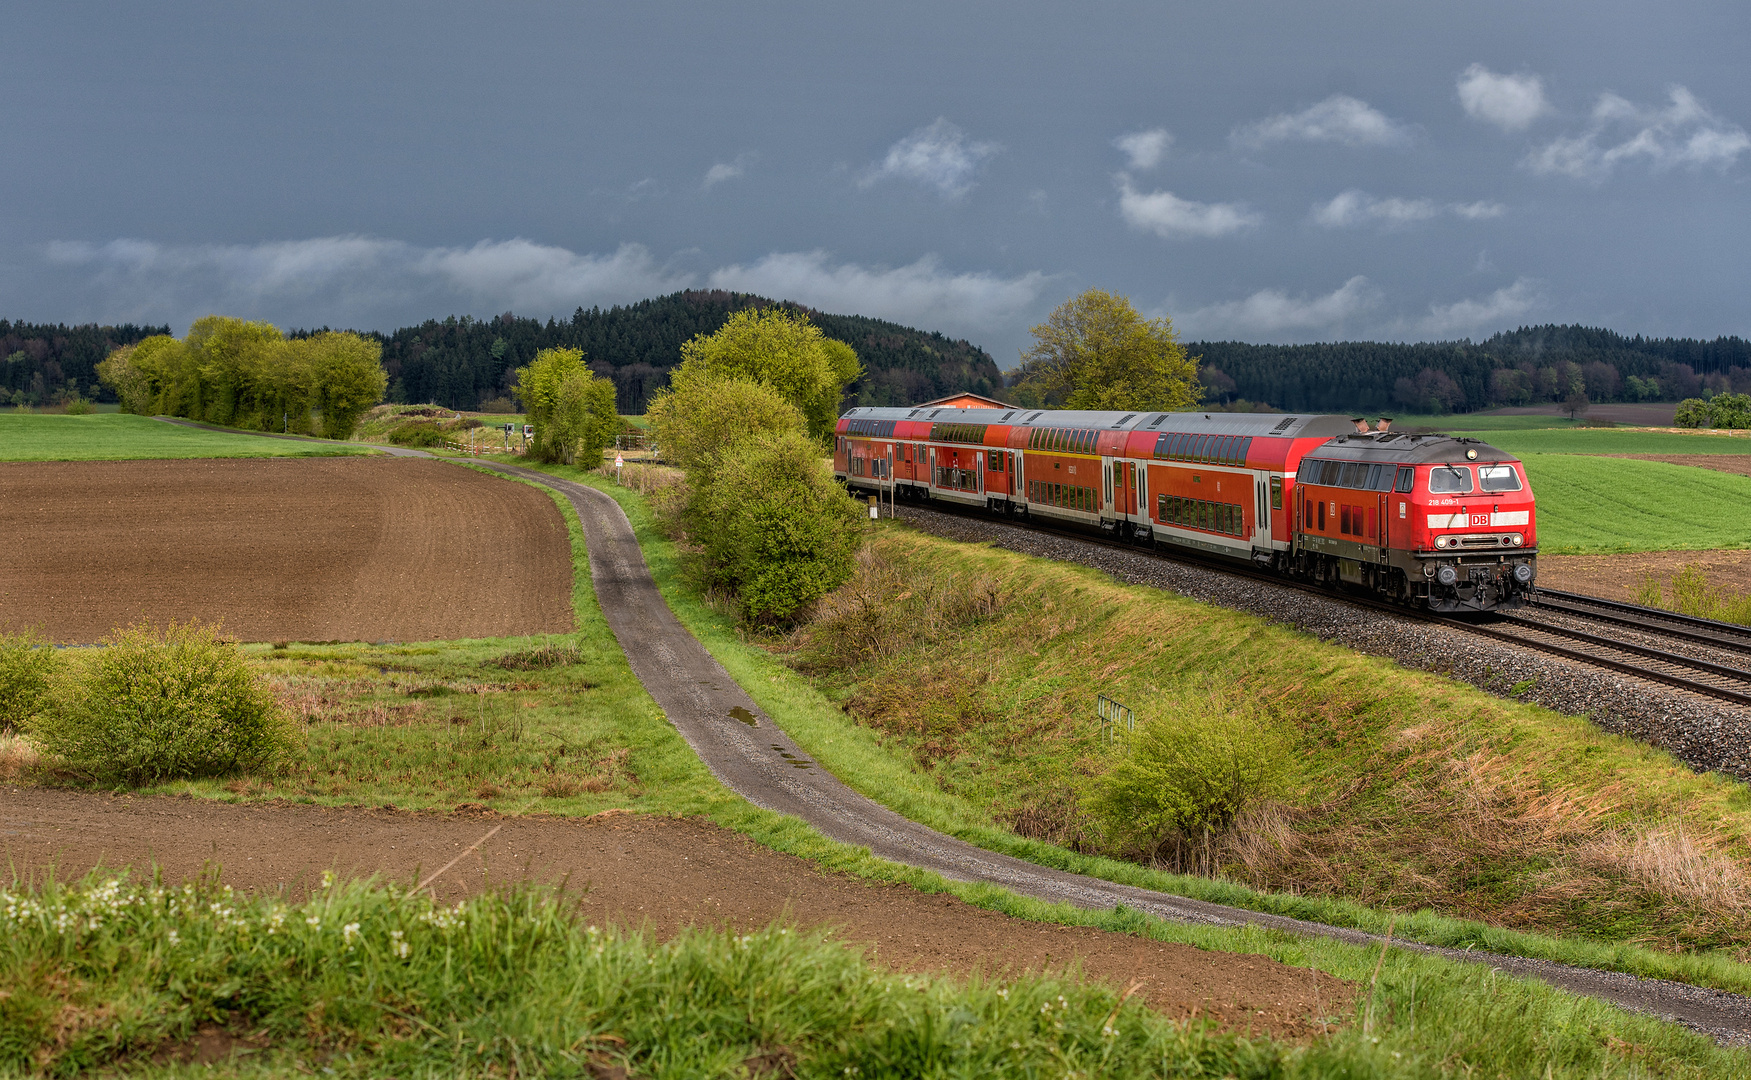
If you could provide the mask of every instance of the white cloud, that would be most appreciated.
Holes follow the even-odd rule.
[[[758,156],[750,152],[739,153],[732,162],[714,163],[707,171],[702,182],[702,189],[708,190],[720,183],[735,179],[742,178]]]
[[[943,196],[950,199],[962,197],[975,186],[975,177],[985,160],[1002,149],[997,143],[970,141],[964,131],[940,116],[936,121],[909,134],[892,145],[881,163],[871,167],[860,181],[860,186],[869,186],[883,179],[894,178],[910,181],[934,188]]]
[[[1381,296],[1364,276],[1356,275],[1330,293],[1320,296],[1291,297],[1283,290],[1265,288],[1241,300],[1219,303],[1191,311],[1175,321],[1187,332],[1202,338],[1271,336],[1287,331],[1312,332],[1322,335],[1328,334],[1377,306]]]
[[[1335,142],[1348,147],[1409,145],[1414,133],[1409,126],[1393,120],[1361,100],[1342,94],[1336,94],[1300,112],[1279,114],[1237,129],[1229,136],[1236,145],[1257,148],[1284,141]]]
[[[243,245],[178,245],[126,239],[99,245],[81,242],[55,242],[45,252],[52,263],[90,272],[89,287],[103,295],[107,306],[135,319],[182,321],[215,311],[281,319],[293,312],[307,321],[355,325],[387,307],[404,307],[413,302],[464,304],[479,310],[521,309],[563,313],[578,305],[629,302],[687,287],[691,277],[665,270],[642,245],[626,244],[606,255],[583,254],[522,239],[483,241],[467,247],[420,247],[396,241],[352,235]]]
[[[1356,189],[1348,189],[1327,202],[1313,206],[1310,218],[1314,223],[1329,228],[1343,228],[1373,225],[1400,227],[1432,219],[1446,212],[1470,220],[1480,220],[1499,216],[1506,211],[1501,204],[1492,202],[1456,203],[1443,206],[1427,198],[1409,199],[1394,197],[1380,198]]]
[[[82,276],[110,320],[181,324],[215,311],[294,325],[378,326],[384,321],[425,318],[455,310],[565,316],[576,307],[628,303],[698,285],[758,293],[837,313],[858,313],[966,335],[1008,329],[1030,311],[1051,279],[1039,270],[1009,277],[988,273],[947,271],[931,254],[898,268],[832,262],[825,252],[781,252],[697,275],[668,268],[639,244],[624,244],[608,254],[584,254],[527,240],[483,241],[470,246],[424,247],[369,237],[343,236],[245,245],[175,245],[128,239],[106,243],[58,242],[47,247],[49,261]]]
[[[1154,168],[1165,156],[1173,141],[1172,135],[1164,129],[1158,128],[1123,135],[1113,140],[1113,145],[1127,155],[1131,168],[1135,170],[1146,170]]]
[[[1481,64],[1473,63],[1457,79],[1457,91],[1462,106],[1467,115],[1493,124],[1508,132],[1523,131],[1539,118],[1553,111],[1544,93],[1542,79],[1533,75],[1505,75],[1492,72]]]
[[[1263,221],[1262,216],[1241,203],[1204,203],[1183,199],[1165,190],[1143,193],[1134,189],[1128,176],[1119,173],[1120,197],[1120,213],[1132,227],[1169,239],[1192,237],[1215,238],[1256,228]]]
[[[1464,299],[1448,305],[1430,304],[1428,315],[1415,324],[1417,331],[1432,337],[1446,339],[1500,328],[1505,321],[1517,319],[1541,305],[1543,298],[1535,282],[1527,278],[1520,278],[1510,286],[1499,289],[1480,299]]]
[[[1620,164],[1642,157],[1657,171],[1683,166],[1693,168],[1712,166],[1724,169],[1735,163],[1739,156],[1751,148],[1751,138],[1744,129],[1711,113],[1685,86],[1669,88],[1669,104],[1662,108],[1640,106],[1612,93],[1601,93],[1587,127],[1579,134],[1561,136],[1529,153],[1522,163],[1542,175],[1564,175],[1583,180],[1602,181]]]
[[[956,273],[943,270],[936,256],[926,256],[901,268],[867,267],[852,263],[833,264],[825,251],[772,253],[750,264],[725,266],[708,275],[708,286],[789,299],[820,310],[857,313],[923,327],[964,333],[1006,327],[1034,305],[1049,277],[1038,271],[1008,278],[986,273]]]

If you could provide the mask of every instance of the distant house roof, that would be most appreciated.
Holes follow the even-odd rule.
[[[912,408],[936,407],[941,408],[995,408],[1002,409],[1011,408],[1011,404],[988,397],[968,392],[963,392],[918,404]]]

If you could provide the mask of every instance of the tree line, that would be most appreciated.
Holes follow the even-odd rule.
[[[351,332],[325,332],[289,340],[271,324],[210,315],[193,323],[184,339],[158,334],[116,350],[97,366],[97,374],[128,412],[147,415],[171,415],[249,430],[315,434],[334,439],[349,439],[363,413],[382,398],[386,384],[378,343]]]
[[[136,343],[150,336],[170,334],[169,326],[36,324],[0,320],[0,404],[34,407],[57,405],[71,399],[115,400],[100,385],[95,368],[115,349]]]
[[[1279,346],[1226,342],[1197,342],[1185,348],[1199,358],[1207,399],[1220,405],[1252,401],[1291,411],[1323,412],[1400,410],[1433,414],[1557,401],[1577,410],[1592,402],[1669,401],[1751,391],[1751,342],[1732,336],[1709,341],[1687,338],[1649,338],[1578,326],[1546,325],[1499,333],[1477,344],[1470,341],[1406,344],[1355,342]]]
[[[714,290],[689,290],[624,306],[577,308],[570,320],[542,320],[505,314],[484,320],[450,317],[380,335],[391,402],[431,402],[458,409],[509,408],[515,372],[546,348],[580,349],[591,372],[614,383],[618,411],[642,415],[652,397],[668,384],[671,371],[682,361],[682,344],[719,331],[734,312],[775,307],[805,317],[827,337],[848,344],[862,360],[864,373],[845,390],[842,406],[911,404],[963,390],[994,395],[1003,389],[1003,377],[991,355],[968,342],[870,317],[827,314],[751,294]]]

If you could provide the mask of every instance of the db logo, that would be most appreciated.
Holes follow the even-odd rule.
[[[1473,527],[1481,526],[1486,527],[1490,525],[1490,514],[1473,514],[1469,515],[1469,525]]]

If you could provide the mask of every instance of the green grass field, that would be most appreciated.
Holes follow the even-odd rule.
[[[1393,424],[1394,430],[1427,429],[1445,432],[1513,431],[1550,429],[1565,430],[1585,427],[1587,423],[1572,421],[1562,416],[1546,415],[1505,415],[1474,413],[1436,415],[1395,415]]]
[[[291,457],[345,455],[371,452],[362,447],[336,442],[269,439],[245,434],[205,430],[129,414],[101,413],[79,416],[0,412],[0,461],[64,461],[184,458]]]
[[[1663,455],[1751,454],[1751,437],[1704,432],[1688,433],[1597,428],[1476,432],[1475,436],[1501,449],[1518,455],[1535,454],[1613,455],[1620,454]]]
[[[1699,550],[1751,547],[1751,477],[1658,462],[1536,452],[1523,457],[1537,502],[1540,551],[1547,554],[1585,554],[1669,550]]]

